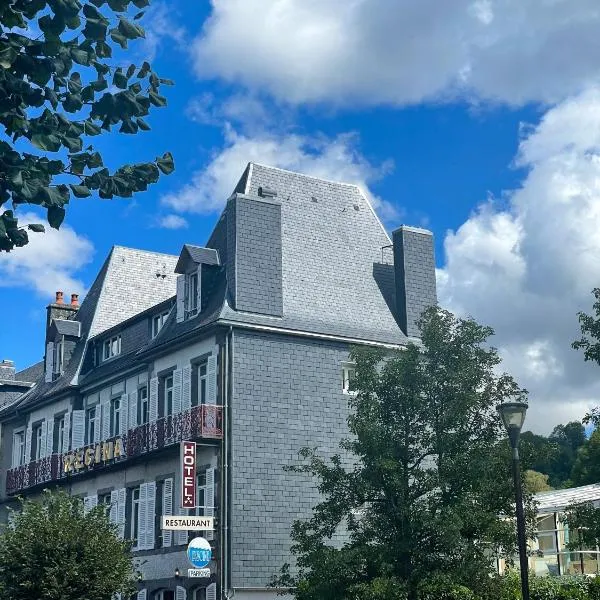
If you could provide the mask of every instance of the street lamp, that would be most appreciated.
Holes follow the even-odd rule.
[[[521,576],[522,600],[529,600],[528,571],[528,563],[525,532],[525,523],[523,503],[520,470],[518,446],[521,429],[523,425],[528,405],[523,402],[508,402],[499,405],[498,411],[507,430],[512,450],[512,461],[516,503],[517,531]]]

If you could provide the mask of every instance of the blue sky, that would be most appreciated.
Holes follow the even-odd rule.
[[[490,0],[425,0],[415,3],[404,0],[216,0],[210,3],[187,0],[154,0],[143,21],[148,33],[146,40],[132,46],[136,62],[150,57],[155,71],[177,83],[164,91],[169,103],[148,118],[153,131],[132,136],[110,135],[98,144],[109,166],[152,158],[168,150],[175,156],[176,172],[133,200],[72,200],[62,231],[36,236],[28,248],[0,257],[0,301],[6,318],[0,333],[0,354],[23,368],[43,357],[45,307],[56,290],[85,293],[113,244],[177,254],[185,241],[203,245],[246,163],[252,160],[362,186],[389,230],[402,223],[428,227],[435,233],[440,301],[448,308],[494,326],[504,365],[531,393],[530,427],[540,431],[581,416],[600,398],[599,368],[585,363],[569,346],[578,333],[576,311],[591,309],[591,288],[600,284],[600,93],[595,83],[600,73],[599,17],[593,0]]]

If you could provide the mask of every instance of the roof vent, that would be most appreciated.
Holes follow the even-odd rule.
[[[311,200],[313,203],[317,203],[318,201],[317,197],[313,196],[312,195]]]
[[[360,210],[360,206],[358,204],[354,204],[353,207],[355,211],[359,211]]]
[[[262,186],[258,188],[258,196],[266,198],[275,197],[277,196],[277,192],[271,188],[263,187]]]

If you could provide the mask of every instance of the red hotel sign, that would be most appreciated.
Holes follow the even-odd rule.
[[[188,509],[196,507],[196,442],[184,441],[181,444],[181,471],[182,491],[181,489],[182,508]]]

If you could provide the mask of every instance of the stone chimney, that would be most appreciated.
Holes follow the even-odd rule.
[[[417,323],[423,311],[437,303],[434,248],[433,234],[428,230],[403,225],[393,233],[397,318],[401,328],[408,337],[419,337]]]
[[[47,332],[53,318],[54,319],[75,320],[78,308],[78,294],[72,294],[71,299],[71,304],[69,305],[64,303],[64,295],[62,291],[57,291],[56,293],[55,302],[47,306],[47,313],[46,328]],[[76,302],[72,302],[74,298]]]

